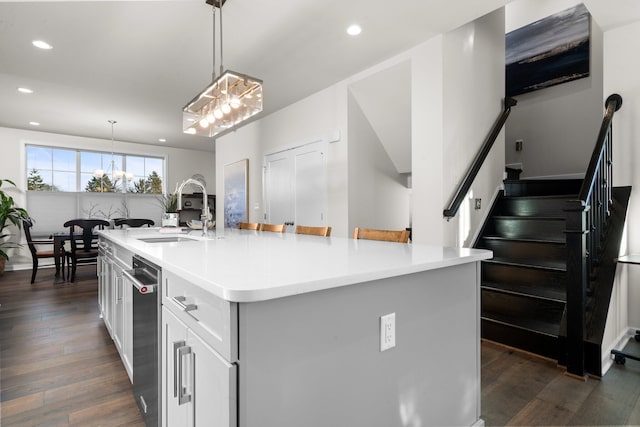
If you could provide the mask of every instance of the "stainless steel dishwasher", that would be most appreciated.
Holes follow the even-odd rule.
[[[133,283],[133,391],[137,403],[147,427],[156,427],[160,425],[160,365],[159,339],[160,332],[161,294],[160,290],[161,278],[161,268],[139,256],[133,255],[133,269],[122,272]]]

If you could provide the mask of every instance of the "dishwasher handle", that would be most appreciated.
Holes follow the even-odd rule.
[[[125,277],[127,277],[141,294],[148,294],[155,293],[157,285],[155,284],[144,284],[134,276],[135,272],[135,268],[134,270],[124,270],[123,273]]]

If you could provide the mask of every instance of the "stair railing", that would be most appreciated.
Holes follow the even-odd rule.
[[[567,371],[569,375],[583,378],[585,374],[584,343],[586,333],[585,322],[586,295],[590,277],[597,265],[600,246],[603,240],[612,202],[612,121],[614,113],[622,107],[622,96],[613,93],[606,99],[604,116],[592,156],[577,200],[568,200],[565,207],[566,217],[567,271],[567,302],[566,306],[567,344]]]
[[[448,220],[456,215],[462,202],[469,191],[474,180],[494,144],[510,113],[512,107],[517,104],[517,100],[508,96],[504,101],[504,108],[494,124],[490,133],[479,150],[461,182],[458,187],[448,207],[443,212],[444,217]]]

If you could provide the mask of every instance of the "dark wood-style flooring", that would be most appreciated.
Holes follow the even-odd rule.
[[[114,345],[98,314],[95,266],[79,267],[75,283],[53,280],[53,269],[39,269],[34,285],[30,284],[30,271],[6,272],[0,278],[0,425],[4,427],[67,426],[144,426],[132,394],[130,382]]]
[[[0,279],[0,425],[4,427],[33,426],[144,426],[131,392],[131,386],[116,350],[98,314],[95,265],[80,268],[75,284],[53,280],[53,269],[41,269],[34,285],[29,285],[30,271],[6,272]],[[591,379],[584,383],[566,376],[554,363],[483,341],[482,346],[482,417],[487,425],[640,425],[640,363],[629,359],[625,366],[615,366],[600,380]],[[640,345],[630,341],[632,345],[640,355]]]

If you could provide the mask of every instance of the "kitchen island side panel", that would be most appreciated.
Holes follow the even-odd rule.
[[[239,304],[239,347],[238,378],[239,427],[324,427],[329,426],[374,427],[446,425],[474,425],[480,418],[479,262],[465,264],[348,286],[260,302]],[[396,313],[396,347],[380,352],[380,316]]]

